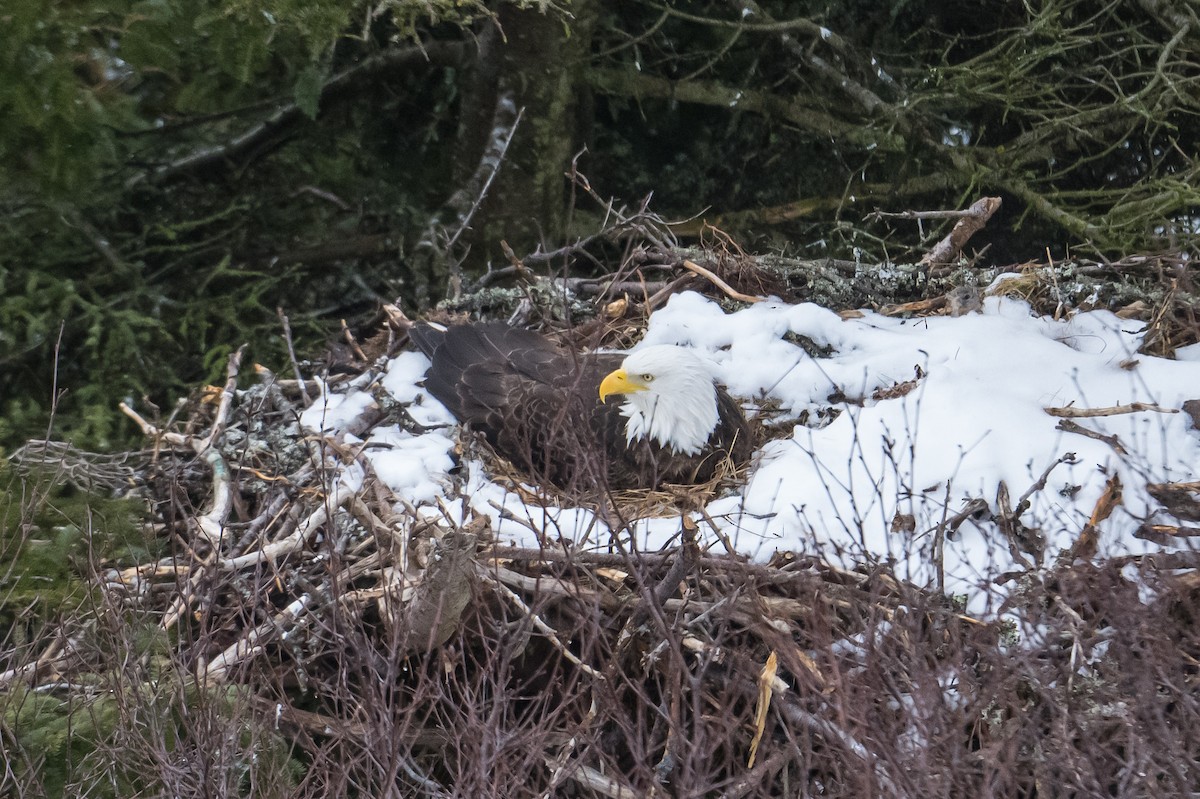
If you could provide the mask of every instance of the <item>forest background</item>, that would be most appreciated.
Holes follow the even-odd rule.
[[[262,434],[263,408],[306,390],[294,373],[354,374],[372,361],[346,349],[408,316],[444,309],[506,315],[541,290],[534,314],[560,328],[623,294],[635,308],[648,281],[677,287],[683,258],[718,253],[774,271],[774,292],[843,309],[909,302],[930,312],[952,286],[984,286],[999,271],[1025,272],[1036,313],[1107,307],[1147,321],[1147,351],[1164,356],[1198,338],[1194,279],[1200,218],[1200,19],[1187,0],[785,0],[486,2],[482,0],[15,0],[0,7],[0,456],[0,793],[22,796],[559,795],[722,794],[923,795],[1179,795],[1196,792],[1200,581],[1194,560],[1147,559],[1135,581],[1115,562],[1037,563],[1011,595],[1043,641],[1017,640],[1011,626],[967,617],[955,599],[902,583],[878,564],[848,572],[808,558],[756,565],[681,549],[634,559],[611,553],[489,553],[482,528],[435,524],[367,490],[336,513],[322,469],[337,456],[337,442],[280,434],[265,457],[220,432]],[[1000,206],[951,264],[920,263],[958,218],[917,212],[962,209],[995,197]],[[245,406],[229,431],[204,384],[238,385],[239,352]],[[49,476],[8,457],[30,438],[54,438]],[[118,408],[122,401],[168,432],[153,445]],[[422,585],[456,597],[455,614],[429,611]],[[294,549],[267,565],[252,552],[268,540]],[[1193,483],[1168,498],[1200,520]],[[287,377],[249,389],[252,362]],[[776,651],[791,690],[771,694]],[[997,497],[998,523],[1020,533],[1021,508],[1006,516]],[[744,747],[755,733],[766,742],[758,765]]]
[[[139,434],[116,410],[120,400],[164,411],[203,382],[219,380],[229,353],[248,341],[251,359],[281,370],[289,362],[278,314],[288,315],[298,354],[319,359],[346,324],[369,330],[386,301],[416,313],[528,253],[551,253],[600,230],[604,206],[581,200],[581,186],[679,222],[674,234],[686,245],[723,232],[748,252],[873,264],[916,261],[955,221],[897,219],[873,213],[964,208],[982,196],[1001,197],[1003,207],[971,245],[987,264],[1012,265],[1081,255],[1104,261],[1138,253],[1193,254],[1200,196],[1196,156],[1200,125],[1200,34],[1194,6],[1168,0],[949,3],[932,0],[789,2],[415,2],[86,0],[76,3],[26,0],[5,7],[0,33],[0,448],[44,433],[53,406],[57,432],[88,448],[120,448]],[[572,276],[603,274],[620,260],[622,243],[599,240]],[[567,259],[533,258],[531,269],[553,275]]]

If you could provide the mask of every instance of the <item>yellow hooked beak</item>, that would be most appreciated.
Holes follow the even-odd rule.
[[[647,384],[630,377],[624,369],[618,369],[605,376],[599,387],[599,396],[602,403],[606,401],[607,397],[614,394],[626,394],[647,390]]]

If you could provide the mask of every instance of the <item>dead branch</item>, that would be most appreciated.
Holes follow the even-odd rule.
[[[972,204],[946,237],[942,240],[921,259],[921,264],[927,266],[953,263],[957,261],[967,243],[973,235],[983,228],[991,217],[1000,207],[1002,200],[998,197],[985,197]]]
[[[484,579],[490,582],[499,593],[507,600],[516,606],[563,656],[586,674],[596,679],[604,680],[604,676],[594,668],[585,663],[568,648],[560,639],[557,632],[536,613],[513,591],[497,580],[493,579],[492,572],[480,568],[477,573]]]
[[[506,154],[520,124],[524,109],[515,109],[512,92],[504,92],[497,99],[491,135],[475,172],[464,188],[454,193],[446,204],[448,208],[457,211],[456,228],[453,234],[447,236],[443,248],[450,272],[447,297],[455,301],[461,296],[463,288],[463,277],[461,269],[461,260],[454,255],[453,249],[458,240],[469,227],[471,220],[481,206],[504,161]],[[469,206],[464,208],[472,193],[475,197]]]
[[[123,413],[134,421],[145,436],[158,442],[162,442],[177,447],[189,447],[192,441],[191,437],[179,433],[168,431],[161,431],[139,414],[123,401],[118,403],[118,407]]]
[[[1051,416],[1063,418],[1087,418],[1109,416],[1141,412],[1172,413],[1180,413],[1179,409],[1162,407],[1152,403],[1135,402],[1129,404],[1107,407],[1086,409],[1071,406],[1063,407],[1045,407],[1044,411]]]
[[[1114,435],[1107,435],[1085,428],[1069,419],[1064,419],[1056,425],[1056,429],[1062,430],[1066,432],[1074,433],[1106,443],[1119,455],[1128,455],[1127,451],[1121,443],[1118,436]]]
[[[763,298],[744,294],[735,290],[719,277],[709,270],[688,259],[683,259],[680,264],[690,271],[709,280],[729,297],[738,301],[754,304],[763,301]]]
[[[325,525],[332,512],[349,502],[355,495],[355,490],[344,484],[338,484],[335,491],[326,495],[324,501],[298,525],[295,531],[284,538],[265,544],[256,550],[240,556],[224,558],[219,562],[220,568],[231,571],[235,571],[259,564],[272,563],[303,548],[318,529]]]
[[[198,149],[169,163],[135,175],[125,181],[126,189],[134,188],[144,183],[163,183],[201,172],[218,174],[226,168],[243,160],[305,118],[305,113],[295,101],[280,104],[274,113],[221,144]],[[332,77],[322,86],[318,102],[320,106],[326,106],[335,98],[349,97],[352,92],[374,85],[373,79],[387,72],[431,65],[449,66],[462,62],[474,50],[470,42],[429,41],[418,45],[382,52]]]
[[[234,666],[263,653],[265,646],[298,623],[313,609],[316,599],[314,595],[306,593],[296,599],[270,620],[248,631],[211,661],[202,667],[200,674],[202,682],[211,685],[226,681],[229,672]]]

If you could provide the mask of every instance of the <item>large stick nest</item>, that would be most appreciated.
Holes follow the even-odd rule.
[[[240,352],[230,360],[228,381],[168,426],[141,421],[153,441],[149,485],[170,555],[142,565],[99,564],[105,586],[97,606],[111,619],[133,619],[167,634],[159,648],[113,671],[113,653],[135,648],[137,625],[66,626],[31,658],[7,652],[0,687],[139,678],[122,708],[134,716],[163,701],[147,685],[178,684],[179,712],[207,694],[211,716],[256,732],[221,744],[249,752],[280,745],[297,773],[267,758],[244,760],[243,785],[275,780],[280,793],[466,796],[820,795],[841,796],[1164,794],[1196,790],[1200,714],[1193,683],[1200,646],[1193,624],[1199,587],[1191,562],[1068,563],[1024,577],[1010,603],[1014,623],[971,618],[954,600],[897,580],[883,563],[848,571],[809,557],[781,556],[768,565],[701,548],[682,514],[678,546],[665,551],[582,552],[546,533],[543,550],[514,549],[492,540],[486,517],[431,517],[401,503],[372,475],[356,490],[334,478],[361,454],[343,436],[305,436],[295,423],[312,387],[262,372],[257,386],[239,392]],[[404,319],[393,310],[391,323],[339,366],[343,382],[370,382],[370,371],[404,344]],[[178,747],[204,762],[221,727],[180,723]],[[135,724],[110,754],[133,770],[171,759],[141,755]],[[603,337],[628,341],[636,318],[627,307],[611,309]],[[375,424],[407,423],[404,407],[380,407],[351,432],[361,437]],[[1143,601],[1146,585],[1160,598]]]

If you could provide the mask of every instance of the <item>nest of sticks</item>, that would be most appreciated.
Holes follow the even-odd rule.
[[[332,478],[357,452],[336,436],[289,437],[278,427],[294,427],[296,387],[272,382],[238,393],[236,354],[224,390],[176,433],[140,420],[154,444],[160,516],[176,547],[170,558],[106,572],[108,596],[151,616],[174,637],[173,663],[200,690],[236,692],[240,714],[285,740],[306,771],[296,788],[321,796],[340,778],[405,795],[584,796],[772,796],[797,790],[832,796],[897,796],[936,790],[965,795],[989,784],[1017,794],[1046,779],[1044,752],[1021,741],[1111,732],[1128,721],[1100,702],[1069,729],[1055,726],[1073,699],[1070,647],[1094,646],[1131,621],[1113,616],[1114,600],[1127,613],[1180,620],[1160,635],[1176,636],[1192,610],[1194,586],[1150,607],[1138,601],[1136,584],[1120,573],[1130,563],[1063,567],[1049,579],[1025,579],[1012,600],[1058,638],[1048,651],[1014,657],[1012,625],[973,618],[951,599],[900,581],[881,563],[849,571],[811,558],[781,556],[769,564],[754,564],[730,551],[703,550],[683,513],[676,547],[643,553],[617,544],[608,552],[581,552],[544,531],[545,547],[522,550],[493,541],[486,516],[423,515],[399,502],[377,479],[352,490]],[[1158,651],[1157,667],[1184,670],[1191,657]],[[1098,679],[1088,690],[1121,695],[1120,679]],[[938,752],[926,769],[912,766],[913,751]],[[379,412],[360,421],[359,436],[386,417]],[[1081,752],[1068,746],[1060,756],[1075,769]],[[664,514],[668,496],[641,498]],[[1176,702],[1172,726],[1193,711]],[[1200,653],[1190,634],[1182,649]]]
[[[419,514],[370,475],[355,489],[335,477],[361,454],[340,435],[296,435],[305,386],[260,370],[258,386],[238,391],[241,352],[230,358],[226,386],[206,392],[189,417],[162,428],[127,409],[153,443],[146,456],[162,534],[174,542],[170,556],[135,566],[104,568],[106,593],[117,607],[148,616],[174,639],[173,663],[202,691],[236,691],[239,709],[300,747],[312,782],[331,753],[369,746],[387,731],[401,767],[395,784],[433,795],[550,795],[633,796],[657,786],[719,784],[744,795],[767,789],[794,767],[794,746],[778,747],[780,733],[821,740],[830,774],[854,766],[841,780],[889,780],[850,732],[815,710],[844,677],[813,653],[866,640],[877,626],[912,616],[924,635],[995,642],[1000,629],[963,615],[952,603],[898,581],[883,570],[846,571],[812,559],[787,557],[757,565],[729,551],[703,551],[681,503],[695,508],[696,498],[669,491],[629,492],[619,497],[625,514],[680,514],[678,546],[642,553],[617,543],[607,552],[582,552],[544,532],[545,548],[520,549],[493,541],[487,517]],[[376,425],[405,417],[401,407],[366,413],[351,431],[362,438]],[[62,652],[50,665],[67,671],[71,659]],[[488,761],[486,791],[478,766]]]
[[[143,626],[68,624],[31,659],[6,658],[0,688],[112,682],[126,687],[132,672],[155,691],[130,691],[124,744],[109,753],[132,771],[171,759],[138,754],[139,719],[160,706],[162,684],[179,686],[174,713],[215,723],[183,725],[178,744],[202,760],[231,749],[247,753],[240,784],[273,785],[277,795],[566,796],[877,796],[1071,793],[1134,786],[1148,796],[1182,784],[1168,764],[1200,754],[1186,730],[1200,727],[1200,703],[1191,690],[1200,656],[1197,561],[1185,555],[1093,564],[1084,558],[1015,577],[1009,609],[1041,637],[1022,644],[1012,623],[973,618],[952,598],[908,584],[877,562],[849,570],[812,558],[784,555],[760,565],[723,548],[702,549],[678,491],[622,496],[625,515],[679,515],[675,546],[645,553],[615,541],[608,552],[580,551],[543,530],[539,549],[520,549],[494,541],[486,516],[422,513],[400,501],[368,471],[362,486],[350,487],[336,476],[361,455],[342,435],[304,435],[295,422],[313,386],[260,371],[257,386],[238,391],[241,351],[230,358],[226,382],[165,422],[150,422],[129,409],[151,444],[139,458],[112,463],[73,458],[72,478],[92,487],[141,475],[170,554],[142,564],[97,564],[103,614]],[[402,346],[405,320],[396,311],[380,335],[355,350],[359,366],[330,381],[369,385],[380,358]],[[377,424],[411,423],[403,407],[379,406],[346,431],[362,438]],[[634,335],[624,309],[615,309],[606,334],[626,344]],[[143,651],[120,674],[111,670],[113,652]],[[134,645],[139,633],[147,625],[158,632],[154,652]]]
[[[523,550],[492,541],[486,517],[431,519],[399,504],[377,480],[351,491],[328,479],[354,455],[332,438],[312,437],[302,443],[310,458],[284,474],[271,471],[266,460],[242,436],[279,413],[256,392],[227,391],[202,434],[153,430],[162,515],[177,547],[169,559],[107,572],[108,593],[152,615],[178,639],[180,665],[205,691],[236,689],[244,708],[301,747],[310,766],[338,757],[356,764],[357,779],[374,784],[370,766],[344,754],[387,738],[401,767],[392,786],[402,794],[633,797],[658,789],[689,796],[703,783],[736,795],[766,795],[800,767],[793,735],[807,740],[805,757],[823,761],[830,782],[890,784],[891,779],[851,732],[819,710],[867,641],[899,618],[939,641],[995,643],[1001,631],[879,570],[852,572],[807,558],[782,557],[772,564],[753,564],[734,554],[701,551],[692,523],[681,515],[679,545],[665,551],[579,552],[564,544]],[[674,496],[650,492],[622,499],[646,512],[666,513]],[[835,651],[840,642],[859,651],[831,666],[813,653]],[[901,634],[891,645],[920,646]]]

